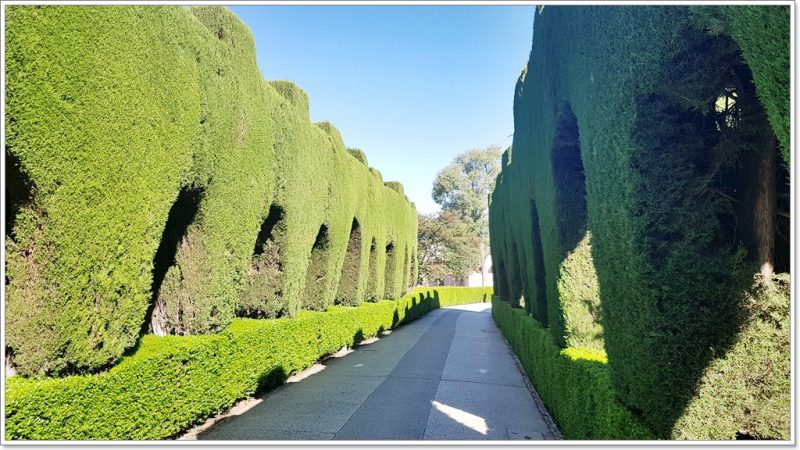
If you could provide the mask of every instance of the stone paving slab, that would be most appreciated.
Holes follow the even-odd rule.
[[[392,376],[410,378],[440,379],[446,362],[455,332],[456,323],[462,312],[451,310],[441,310],[442,312],[437,319],[419,339],[415,345],[400,359],[391,373]]]
[[[548,429],[531,398],[527,388],[502,385],[442,380],[435,396],[432,410],[426,426],[424,440],[510,440],[509,430],[530,435],[546,433]]]
[[[437,390],[441,376],[455,332],[455,327],[461,311],[443,311],[417,342],[398,362],[390,374],[355,413],[336,436],[335,440],[419,440],[423,438],[426,423],[432,400]]]
[[[287,432],[294,431],[298,432],[337,433],[369,395],[383,382],[383,377],[358,377],[358,383],[343,377],[322,377],[318,374],[299,382],[284,386],[268,395],[263,402],[241,415],[226,419],[202,434],[200,439],[240,439],[241,433],[247,433],[249,439],[276,439],[271,437],[276,430]]]
[[[431,405],[431,399],[436,393],[439,383],[439,379],[422,379],[394,377],[390,376],[379,386],[335,436],[334,440],[419,440],[423,438],[428,415]]]

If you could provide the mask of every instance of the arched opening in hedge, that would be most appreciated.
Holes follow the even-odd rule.
[[[646,193],[652,197],[650,205],[673,218],[659,233],[663,244],[654,252],[657,260],[664,259],[675,242],[690,242],[699,253],[702,247],[717,254],[734,252],[740,245],[747,250],[748,259],[758,265],[768,279],[773,271],[788,271],[789,247],[786,225],[789,195],[788,173],[779,159],[778,143],[755,91],[751,72],[735,42],[728,36],[711,37],[699,31],[690,33],[685,42],[686,51],[665,76],[666,80],[662,89],[639,101],[640,118],[637,123],[637,138],[649,150],[634,160],[636,170],[662,183],[662,187]],[[686,216],[675,216],[668,207],[674,206],[686,211]]]
[[[5,216],[5,232],[6,238],[14,238],[13,230],[18,212],[33,200],[33,184],[29,177],[22,169],[19,159],[9,151],[7,146],[5,152],[6,193]]]
[[[389,242],[385,248],[386,260],[384,275],[385,280],[384,287],[384,299],[391,299],[395,297],[396,279],[397,279],[396,274],[397,255],[396,254],[394,242]]]
[[[180,246],[186,245],[186,237],[190,226],[196,220],[204,193],[202,188],[189,186],[181,189],[168,214],[167,220],[163,230],[160,243],[153,260],[153,278],[151,290],[152,298],[149,317],[151,317],[149,325],[152,332],[158,335],[163,335],[167,333],[166,327],[167,315],[165,302],[160,297],[162,285],[170,267],[176,264],[176,257]]]
[[[508,301],[509,297],[509,291],[504,261],[500,256],[499,258],[493,259],[494,269],[493,273],[494,295],[498,296],[501,300]]]
[[[509,300],[514,308],[525,307],[526,301],[523,296],[523,271],[519,264],[520,260],[516,242],[510,242],[508,256],[506,263]]]
[[[554,144],[551,154],[552,169],[556,190],[558,232],[564,254],[573,250],[583,238],[587,228],[587,216],[585,174],[581,153],[577,120],[570,106],[566,104],[557,121]]]
[[[316,310],[324,310],[327,306],[324,298],[326,289],[328,276],[327,272],[328,254],[330,246],[330,242],[327,225],[322,224],[318,232],[311,250],[309,264],[306,273],[304,296],[304,305],[307,309]]]
[[[411,270],[407,287],[409,291],[418,284],[418,270],[417,251],[413,250],[411,253],[411,260],[410,262],[411,266],[410,270]]]
[[[531,299],[527,310],[532,313],[534,317],[546,326],[548,323],[547,304],[545,278],[545,272],[538,212],[536,206],[536,202],[531,198],[530,203],[531,231],[533,261],[533,274],[534,278],[533,282],[534,294],[535,298]]]
[[[286,306],[282,299],[283,275],[283,254],[286,235],[285,215],[284,210],[281,206],[273,204],[270,208],[267,216],[262,223],[256,238],[252,256],[251,264],[246,274],[246,278],[238,310],[238,315],[246,317],[261,318],[271,318],[281,316]]]
[[[560,344],[603,349],[599,286],[592,256],[588,226],[585,171],[581,153],[580,136],[577,119],[569,104],[565,104],[558,118],[551,156],[552,168],[556,191],[556,219],[561,249],[557,287],[558,305],[550,305],[554,334]]]
[[[775,245],[776,251],[774,265],[774,269],[776,273],[791,273],[791,257],[790,253],[791,245],[790,237],[791,233],[790,206],[791,208],[790,187],[790,177],[789,172],[781,161],[778,162],[778,173],[776,179],[776,192],[777,204],[775,234]]]
[[[410,279],[410,258],[408,248],[404,246],[404,260],[402,280],[403,294],[408,290]]]
[[[337,294],[335,301],[336,304],[353,305],[357,305],[360,300],[357,296],[361,279],[361,259],[362,245],[361,228],[357,219],[354,218],[351,225],[350,235],[340,276]]]
[[[379,300],[377,293],[378,276],[377,269],[377,243],[375,237],[371,241],[369,257],[368,278],[368,283],[365,298],[368,301],[374,302]]]
[[[714,128],[710,132],[709,140],[714,144],[707,168],[708,177],[717,178],[709,184],[726,210],[718,212],[726,242],[735,245],[741,242],[748,251],[749,259],[758,264],[763,279],[770,281],[773,273],[788,272],[790,268],[789,213],[789,177],[785,165],[781,163],[779,156],[779,145],[760,102],[756,95],[749,67],[740,59],[733,65],[709,115],[713,118]],[[730,41],[723,40],[723,53],[738,54],[738,48]]]

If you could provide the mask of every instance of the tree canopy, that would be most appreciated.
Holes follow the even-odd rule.
[[[441,205],[443,211],[453,212],[461,219],[471,222],[480,236],[485,240],[488,235],[488,194],[493,190],[495,180],[500,171],[500,160],[502,153],[501,147],[494,145],[481,149],[473,149],[459,155],[455,158],[451,164],[439,171],[434,181],[432,196],[434,200]]]
[[[458,217],[455,213],[448,211],[443,211],[436,215],[419,215],[418,237],[419,259],[419,269],[417,283],[421,285],[436,285],[441,283],[446,275],[458,277],[464,277],[481,264],[480,239],[474,232],[470,224]]]

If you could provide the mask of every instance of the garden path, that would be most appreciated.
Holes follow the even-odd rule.
[[[196,436],[200,439],[216,440],[476,440],[555,439],[558,433],[540,408],[491,316],[491,304],[480,303],[439,309],[378,339],[368,341],[347,354],[322,361],[264,396],[249,410],[225,418]]]

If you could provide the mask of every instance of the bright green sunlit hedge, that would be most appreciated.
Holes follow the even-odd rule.
[[[287,81],[265,81],[257,66],[252,33],[233,13],[222,7],[142,6],[14,6],[7,9],[7,132],[6,151],[12,216],[7,221],[6,345],[18,372],[36,377],[100,371],[115,363],[143,332],[183,335],[216,333],[237,317],[265,318],[296,315],[301,309],[322,310],[333,304],[357,305],[364,299],[400,298],[415,270],[398,257],[416,261],[416,210],[397,183],[387,187],[376,170],[368,168],[363,152],[347,152],[339,132],[330,123],[310,123],[306,92]],[[356,266],[344,267],[349,254],[359,261]],[[349,242],[355,225],[359,226],[358,242]],[[396,248],[387,262],[386,247]]]
[[[146,336],[134,353],[109,370],[97,374],[38,380],[17,376],[10,378],[6,385],[6,438],[26,440],[132,440],[169,438],[217,413],[227,410],[238,400],[283,382],[286,377],[309,366],[322,357],[359,341],[413,320],[440,306],[486,301],[492,291],[484,289],[444,287],[440,288],[419,288],[400,299],[366,303],[356,307],[331,306],[326,312],[304,311],[295,317],[265,320],[236,319],[220,333],[201,336]]]

